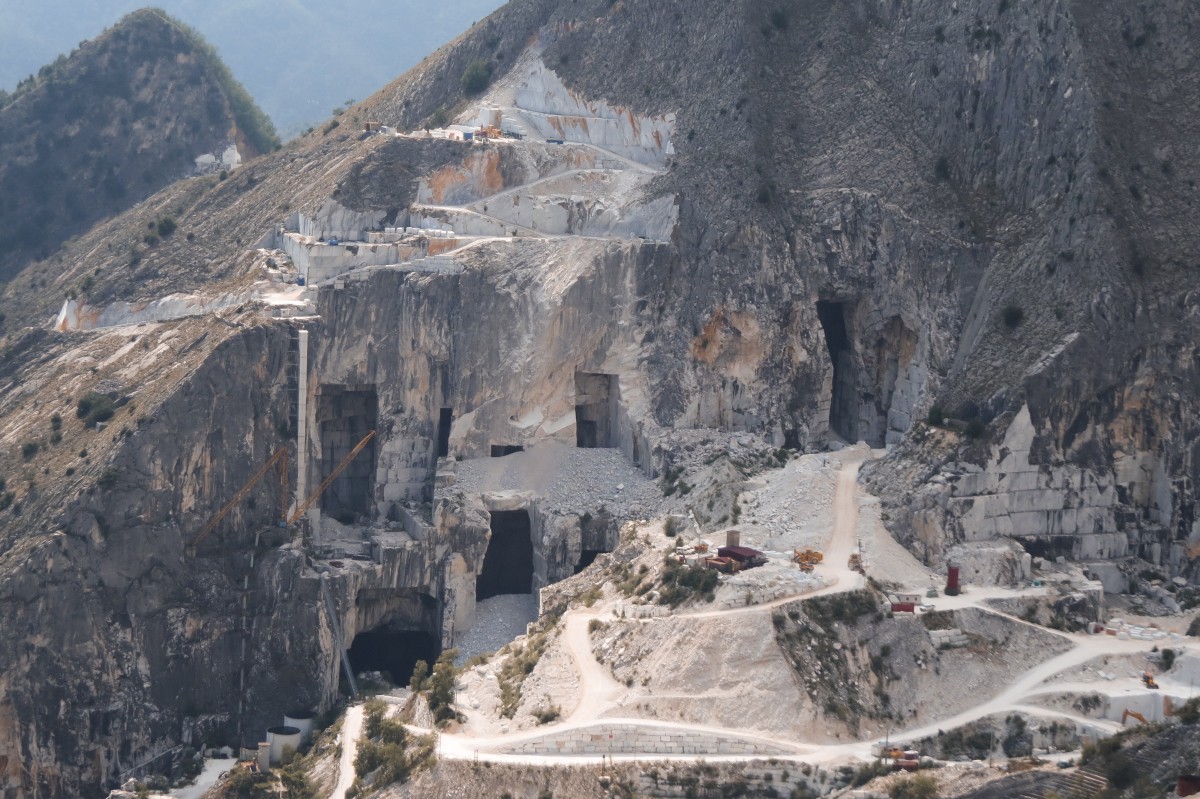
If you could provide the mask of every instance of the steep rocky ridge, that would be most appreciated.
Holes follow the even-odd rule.
[[[186,738],[259,727],[294,702],[326,707],[337,689],[335,648],[318,599],[322,567],[348,634],[393,622],[446,638],[466,623],[488,539],[488,513],[525,510],[537,521],[536,497],[454,497],[453,457],[487,457],[490,447],[579,442],[580,412],[606,406],[610,441],[652,476],[670,462],[673,429],[699,426],[757,433],[773,445],[818,448],[837,435],[896,447],[867,477],[890,499],[889,523],[933,563],[957,542],[1003,536],[1100,562],[1135,550],[1194,580],[1195,298],[1185,291],[1195,232],[1184,224],[1197,168],[1186,149],[1193,122],[1195,8],[1172,2],[1157,23],[1109,3],[792,3],[527,2],[513,2],[332,125],[248,165],[226,180],[198,178],[175,184],[36,267],[45,292],[22,278],[8,288],[4,311],[27,328],[4,341],[5,476],[15,501],[0,517],[7,547],[3,629],[26,630],[5,652],[4,742],[35,766],[3,773],[16,796],[89,793],[123,769]],[[156,299],[168,292],[244,289],[293,236],[378,233],[418,222],[414,201],[480,202],[543,169],[554,148],[541,142],[479,144],[359,134],[367,119],[406,129],[443,112],[473,118],[459,79],[473,60],[491,60],[495,83],[483,99],[500,101],[511,67],[542,63],[575,95],[541,98],[577,132],[581,98],[620,109],[630,129],[675,117],[662,170],[647,175],[642,207],[665,198],[679,216],[665,240],[640,239],[615,225],[603,235],[469,235],[442,218],[422,260],[352,269],[313,290],[313,316],[284,319],[251,304],[204,319],[153,323],[176,333],[168,349],[185,368],[116,376],[129,365],[100,354],[140,329],[46,332],[66,290],[90,277],[89,304]],[[313,489],[337,445],[322,426],[355,402],[373,407],[379,436],[362,496],[344,530],[318,514],[318,547],[304,552],[270,536],[255,571],[254,664],[241,691],[234,588],[247,540],[272,525],[279,496],[266,487],[221,531],[199,567],[186,558],[185,541],[284,440],[296,391],[286,370],[299,326],[311,335],[306,454]],[[138,413],[159,421],[116,435],[80,430],[72,404],[104,379],[136,385]],[[44,562],[95,615],[51,639],[45,621],[68,608],[21,570]],[[919,423],[936,400],[957,417],[980,416],[984,434],[975,440]],[[1172,89],[1143,113],[1161,125],[1130,126],[1120,96]],[[139,244],[147,223],[170,211],[180,232],[152,249]],[[122,664],[80,686],[69,679],[101,649]],[[87,464],[50,462],[75,449],[89,435]],[[452,410],[445,458],[438,459],[441,410]],[[593,154],[598,145],[578,137],[556,152]],[[86,593],[89,575],[101,573],[117,588]],[[62,443],[52,442],[52,411],[67,420]],[[24,459],[21,443],[45,437],[49,447]],[[435,255],[433,241],[471,244]],[[47,646],[65,665],[41,665]],[[545,572],[571,570],[565,554]],[[91,721],[102,706],[114,722]]]
[[[3,224],[0,228],[0,280],[10,280],[29,262],[52,254],[63,241],[120,212],[195,169],[195,158],[237,145],[243,158],[253,157],[277,144],[269,123],[209,47],[193,32],[156,10],[143,10],[127,16],[111,29],[40,72],[38,78],[4,100],[0,113],[0,189]]]

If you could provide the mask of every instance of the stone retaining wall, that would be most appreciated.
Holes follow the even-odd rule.
[[[599,725],[592,727],[563,731],[499,750],[507,754],[544,755],[577,755],[581,756],[611,754],[630,755],[777,755],[788,754],[785,750],[767,743],[740,738],[645,726]]]

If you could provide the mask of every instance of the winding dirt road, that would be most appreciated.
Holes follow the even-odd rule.
[[[612,619],[611,613],[576,608],[565,615],[563,641],[579,677],[579,699],[569,715],[559,723],[497,736],[442,735],[442,756],[542,765],[598,761],[601,756],[515,755],[499,751],[530,741],[602,725],[725,736],[764,744],[794,753],[777,758],[817,763],[871,758],[871,741],[826,745],[774,738],[746,730],[639,718],[604,717],[604,713],[615,706],[625,689],[593,655],[587,624],[593,619]],[[1062,633],[1032,624],[1041,632],[1059,635],[1070,642],[1073,648],[1013,677],[1011,682],[994,696],[961,713],[910,729],[891,732],[893,740],[915,740],[992,715],[1020,711],[1052,718],[1059,718],[1114,731],[1120,726],[1104,719],[1086,719],[1070,712],[1027,704],[1031,697],[1067,687],[1045,684],[1053,675],[1105,655],[1149,652],[1155,644],[1145,641],[1119,641],[1113,637]],[[802,599],[854,590],[865,585],[865,578],[848,567],[849,556],[857,547],[858,496],[857,476],[866,452],[846,451],[838,477],[834,501],[834,522],[820,573],[829,583],[821,589],[754,606],[676,614],[693,619],[763,612]],[[978,586],[959,596],[939,599],[937,608],[947,610],[975,607],[1022,624],[1029,623],[984,605],[987,599],[1042,594],[1045,589],[1010,589]],[[673,757],[657,754],[615,756],[622,760],[696,759],[693,755]],[[755,759],[762,756],[712,755],[703,759],[733,761]],[[1103,686],[1089,684],[1089,690],[1103,690]],[[662,617],[638,621],[663,622]]]
[[[337,783],[330,799],[345,799],[346,793],[355,779],[354,761],[357,754],[358,740],[361,734],[364,712],[364,706],[360,704],[355,704],[348,709],[344,718],[341,735],[341,756],[339,762],[339,774]]]

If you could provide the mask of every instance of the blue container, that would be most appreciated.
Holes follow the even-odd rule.
[[[304,276],[298,276],[296,280],[296,285],[301,286],[306,285],[306,281]]]

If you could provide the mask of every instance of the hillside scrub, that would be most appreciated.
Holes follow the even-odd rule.
[[[371,699],[364,707],[363,739],[360,743],[354,766],[357,777],[356,786],[374,789],[397,783],[405,783],[416,771],[429,767],[434,761],[434,739],[429,736],[411,736],[400,721],[387,717],[388,705],[381,700]]]
[[[199,31],[169,15],[160,8],[151,8],[150,12],[159,15],[165,21],[179,30],[204,57],[227,98],[239,130],[259,153],[267,153],[279,148],[281,143],[274,126],[270,119],[254,101],[246,89],[235,77],[214,48]]]

